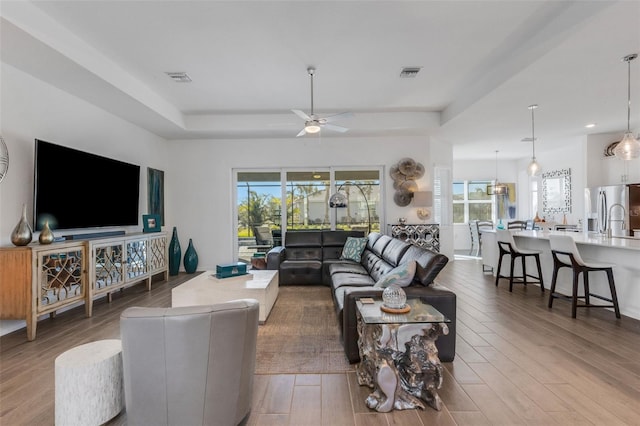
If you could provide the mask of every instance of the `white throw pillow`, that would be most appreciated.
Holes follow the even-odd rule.
[[[405,287],[410,285],[414,278],[417,266],[415,259],[398,266],[390,271],[379,279],[374,286],[378,288],[385,288],[392,284],[395,284],[401,287]]]

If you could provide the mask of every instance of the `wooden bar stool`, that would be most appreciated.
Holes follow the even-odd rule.
[[[613,307],[615,312],[616,318],[621,318],[619,308],[612,269],[614,265],[609,263],[589,261],[584,261],[580,255],[574,240],[571,236],[557,235],[550,235],[549,237],[554,266],[548,307],[552,308],[554,298],[562,298],[572,301],[572,317],[576,318],[577,307],[609,308]],[[601,271],[606,272],[611,294],[611,298],[604,297],[590,292],[588,274],[593,271]],[[558,272],[561,267],[568,267],[572,269],[573,273],[573,287],[571,296],[565,295],[555,292]],[[583,273],[584,296],[578,296],[578,281],[580,273]],[[611,303],[610,305],[594,304],[590,304],[590,297],[594,297]],[[578,304],[578,299],[584,299],[585,304]]]
[[[519,249],[516,245],[510,230],[496,230],[497,242],[499,249],[499,260],[496,275],[495,285],[498,286],[500,278],[509,278],[509,291],[512,291],[513,284],[540,284],[541,292],[544,293],[544,287],[539,256],[541,251],[535,250]],[[526,269],[526,257],[534,257],[537,266],[538,276],[527,274]],[[503,256],[510,255],[510,270],[509,275],[500,275]],[[514,276],[515,262],[517,258],[521,258],[522,272],[522,276]],[[527,277],[535,279],[534,281],[528,280]]]

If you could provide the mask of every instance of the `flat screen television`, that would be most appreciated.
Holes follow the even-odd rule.
[[[41,230],[45,221],[49,220],[49,226],[53,229],[78,229],[137,225],[139,221],[139,204],[140,166],[93,154],[36,139],[35,144],[34,177],[34,230]]]

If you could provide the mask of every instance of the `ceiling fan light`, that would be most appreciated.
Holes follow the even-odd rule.
[[[305,132],[307,133],[314,134],[319,132],[321,128],[320,127],[320,126],[314,123],[310,123],[305,126]]]
[[[536,161],[535,157],[533,157],[527,168],[528,175],[534,177],[532,176],[536,176],[540,173],[541,169],[540,164]]]
[[[615,156],[620,159],[625,160],[630,160],[635,159],[640,157],[640,141],[635,138],[632,132],[626,132],[622,140],[616,145],[613,151]]]

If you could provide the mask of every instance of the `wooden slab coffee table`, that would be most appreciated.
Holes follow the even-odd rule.
[[[277,298],[278,292],[278,270],[251,270],[247,275],[222,279],[216,279],[214,271],[206,271],[194,278],[172,289],[172,307],[214,304],[242,298],[252,298],[259,301],[259,320],[261,324],[265,322]]]

